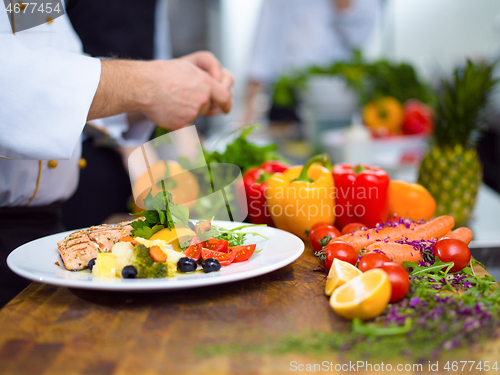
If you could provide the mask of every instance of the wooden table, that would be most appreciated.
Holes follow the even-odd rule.
[[[294,334],[347,329],[347,322],[330,310],[324,293],[324,274],[313,271],[318,263],[307,247],[306,252],[294,263],[270,274],[229,284],[163,293],[119,293],[78,290],[33,283],[0,311],[0,374],[93,374],[138,374],[142,375],[165,374],[272,374],[291,373],[291,361],[301,364],[329,362],[338,363],[333,354],[317,358],[296,353],[276,355],[255,352],[238,354],[224,353],[210,357],[200,357],[196,348],[225,343],[242,343],[254,346]],[[500,345],[498,341],[489,343],[487,352],[477,353],[479,359],[500,360]],[[404,371],[397,374],[412,374]]]

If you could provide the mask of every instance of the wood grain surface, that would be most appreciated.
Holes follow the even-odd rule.
[[[291,361],[301,364],[329,362],[340,363],[333,354],[316,358],[297,353],[282,355],[255,352],[225,353],[208,357],[199,355],[197,349],[215,344],[244,344],[256,347],[298,333],[339,331],[348,329],[348,322],[338,316],[330,309],[323,293],[325,280],[323,273],[313,271],[319,264],[307,247],[305,253],[291,265],[266,275],[229,284],[170,292],[136,293],[91,291],[64,288],[33,283],[0,311],[0,374],[79,374],[105,375],[138,374],[142,375],[173,374],[269,374],[292,373]],[[500,360],[500,346],[498,341],[488,343],[487,350],[475,354],[477,359]],[[412,374],[412,371],[402,371],[397,374]],[[429,372],[434,374],[447,372]]]

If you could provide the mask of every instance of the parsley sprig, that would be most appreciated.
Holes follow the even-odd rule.
[[[189,208],[179,204],[174,204],[172,201],[172,194],[164,189],[153,197],[150,191],[144,200],[146,210],[138,213],[144,217],[144,220],[138,220],[131,223],[132,227],[134,228],[131,233],[135,237],[140,237],[148,239],[157,232],[166,228],[171,229],[177,226],[188,227],[189,223]]]

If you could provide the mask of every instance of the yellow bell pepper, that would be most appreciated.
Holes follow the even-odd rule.
[[[275,173],[269,178],[265,192],[266,198],[270,213],[276,226],[280,229],[290,232],[307,241],[308,232],[314,224],[321,221],[333,223],[335,218],[334,211],[334,182],[331,172],[325,167],[318,163],[329,164],[329,158],[325,155],[319,155],[308,161],[303,167],[299,166],[293,167],[282,173]]]

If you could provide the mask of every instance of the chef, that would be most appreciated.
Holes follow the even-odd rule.
[[[2,89],[0,93],[0,307],[28,284],[14,275],[6,266],[6,258],[9,252],[24,243],[39,237],[60,231],[60,203],[72,195],[78,183],[78,171],[86,162],[80,159],[80,135],[86,121],[132,112],[130,119],[134,119],[126,129],[110,126],[110,134],[122,141],[133,139],[146,141],[152,123],[170,129],[176,129],[188,124],[199,114],[211,116],[230,111],[232,104],[232,95],[230,91],[233,81],[231,74],[223,68],[214,56],[207,52],[198,52],[178,59],[156,61],[102,60],[82,55],[81,44],[65,15],[56,18],[46,17],[47,22],[26,30],[13,32],[11,25],[20,24],[24,14],[0,9],[0,85]]]

